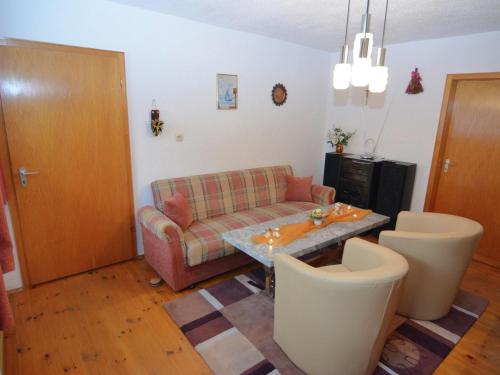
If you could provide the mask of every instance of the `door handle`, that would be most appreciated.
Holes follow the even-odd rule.
[[[40,173],[37,171],[27,171],[25,167],[22,167],[18,170],[20,178],[22,187],[25,188],[27,185],[27,175],[35,175]]]
[[[444,173],[448,173],[449,167],[453,165],[452,161],[449,159],[445,159],[444,164],[444,165],[443,169]]]

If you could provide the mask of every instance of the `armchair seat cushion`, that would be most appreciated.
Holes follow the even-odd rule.
[[[222,215],[193,222],[189,229],[184,233],[184,237],[186,245],[185,254],[185,265],[192,267],[213,260],[235,253],[237,250],[231,245],[225,242],[222,238],[222,234],[228,231],[294,214],[314,209],[321,206],[312,202],[286,201],[270,205]]]
[[[351,272],[351,270],[346,266],[342,264],[335,264],[337,265],[332,265],[321,267],[319,267],[320,270],[325,271],[330,273],[337,272]]]

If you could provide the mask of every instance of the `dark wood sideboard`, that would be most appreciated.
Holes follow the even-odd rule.
[[[353,154],[346,154],[326,153],[323,184],[336,188],[336,201],[347,203],[362,208],[369,208],[376,212],[391,217],[391,222],[376,231],[395,228],[397,214],[401,211],[410,209],[411,200],[417,164],[391,160],[379,159],[367,160]]]

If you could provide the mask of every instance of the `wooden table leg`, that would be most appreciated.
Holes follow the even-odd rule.
[[[274,283],[275,285],[274,278],[274,268],[272,267],[264,267],[265,271],[265,290],[270,296],[274,298]]]
[[[346,240],[341,240],[343,241],[339,241],[337,246],[340,251],[339,250],[340,256],[340,262],[342,262],[343,255],[344,251],[344,247],[345,247]]]

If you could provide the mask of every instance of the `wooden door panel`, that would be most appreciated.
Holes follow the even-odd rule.
[[[125,97],[123,82],[123,56],[118,53],[72,48],[32,48],[3,45],[0,49],[0,79],[2,83],[0,94],[2,98],[6,131],[11,159],[11,167],[15,174],[21,166],[40,174],[27,177],[27,187],[22,188],[19,177],[15,182],[16,194],[19,209],[28,270],[31,282],[35,284],[130,258],[134,252],[129,151]]]
[[[442,161],[449,159],[451,163],[447,173],[441,164],[436,192],[432,211],[455,214],[473,219],[483,224],[485,230],[476,255],[490,259],[495,263],[500,263],[500,250],[497,246],[500,242],[500,176],[499,168],[500,162],[500,79],[478,79],[474,80],[459,80],[456,84],[449,106],[448,126]]]

